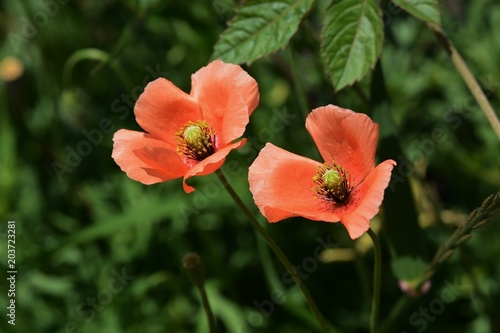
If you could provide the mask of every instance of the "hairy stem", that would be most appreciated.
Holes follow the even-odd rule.
[[[378,317],[380,300],[381,278],[381,248],[379,240],[377,235],[370,227],[367,232],[372,240],[374,246],[375,258],[374,266],[373,287],[372,305],[370,323],[370,333],[378,333]]]
[[[315,315],[324,333],[329,333],[330,331],[329,327],[308,290],[292,265],[279,246],[267,232],[258,222],[229,183],[220,169],[215,172],[229,194],[238,206],[248,218],[252,226],[255,230],[264,240],[278,258],[288,272],[292,277],[304,296],[306,301],[314,315]]]
[[[468,67],[466,63],[452,43],[441,29],[439,26],[429,24],[439,41],[451,58],[452,62],[463,79],[479,105],[486,117],[497,136],[500,140],[500,121],[480,86]]]
[[[201,298],[203,307],[207,317],[209,329],[209,333],[214,333],[216,332],[215,325],[215,319],[209,302],[208,299],[204,285],[202,285],[198,288]]]

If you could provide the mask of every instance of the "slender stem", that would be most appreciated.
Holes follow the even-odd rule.
[[[360,279],[360,283],[362,287],[363,291],[363,293],[368,303],[369,301],[370,303],[370,283],[368,273],[366,268],[364,264],[361,259],[361,254],[359,250],[355,247],[354,241],[351,240],[351,248],[354,252],[355,254],[355,258],[354,263],[358,272],[358,275]]]
[[[301,81],[299,73],[297,72],[298,66],[296,66],[292,48],[288,46],[285,51],[286,56],[292,76],[293,83],[295,88],[298,101],[304,117],[305,117],[309,114],[310,110],[308,106],[307,98]]]
[[[209,302],[208,299],[204,285],[201,285],[198,289],[200,293],[201,298],[203,307],[207,317],[209,328],[209,333],[214,333],[216,332],[215,325],[215,319]]]
[[[441,29],[440,27],[434,25],[430,25],[431,29],[433,29],[439,41],[450,56],[453,63],[481,108],[497,136],[500,140],[500,121],[480,86],[471,72],[466,63],[452,43]]]
[[[380,299],[381,279],[381,248],[380,243],[378,237],[374,231],[370,227],[367,232],[371,239],[374,245],[375,257],[374,267],[373,288],[372,305],[370,323],[370,333],[378,333],[378,316]]]
[[[238,206],[248,218],[252,226],[259,235],[262,236],[265,241],[292,277],[304,296],[311,310],[316,317],[320,324],[321,328],[324,333],[329,333],[330,329],[305,285],[288,259],[279,246],[267,232],[259,223],[243,202],[236,192],[228,182],[221,170],[220,169],[216,171],[216,173],[226,190]]]
[[[469,254],[466,247],[462,247],[460,253],[460,259],[463,266],[467,275],[472,286],[472,295],[477,299],[477,303],[480,311],[486,314],[490,323],[490,327],[492,332],[500,332],[500,322],[496,314],[495,316],[496,310],[491,301],[485,293],[481,290],[480,285],[473,271],[473,268],[469,259]]]
[[[499,212],[500,206],[500,191],[495,194],[491,195],[484,200],[481,206],[473,210],[469,216],[467,221],[460,225],[448,240],[440,246],[426,270],[416,285],[416,289],[419,290],[422,284],[431,279],[442,263],[449,259],[460,245],[470,239],[472,230],[484,226],[493,216]],[[399,301],[394,305],[382,327],[382,332],[393,332],[392,327],[394,323],[406,309],[410,305],[422,294],[420,294],[416,297],[409,297],[405,295],[401,296]]]
[[[84,60],[91,60],[98,61],[104,63],[109,63],[110,66],[115,72],[121,80],[125,88],[127,88],[127,91],[131,91],[133,86],[132,87],[131,81],[127,74],[123,69],[116,59],[111,59],[111,56],[107,53],[99,49],[91,48],[87,48],[85,49],[81,49],[73,53],[66,61],[63,68],[63,83],[66,87],[71,86],[72,82],[72,73],[75,66],[80,62]]]
[[[401,319],[401,315],[417,298],[411,298],[406,295],[402,295],[392,308],[384,322],[382,324],[380,330],[381,333],[390,332],[395,332],[393,327],[396,322]]]

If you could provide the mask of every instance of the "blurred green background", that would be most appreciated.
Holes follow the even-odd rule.
[[[16,326],[7,324],[7,286],[3,277],[0,286],[1,332],[208,332],[197,292],[181,268],[182,257],[191,250],[201,254],[207,273],[207,289],[218,323],[218,332],[319,332],[300,295],[282,275],[284,270],[255,234],[213,175],[193,180],[198,190],[187,196],[179,180],[147,187],[128,178],[111,159],[113,133],[121,128],[140,130],[133,115],[133,103],[147,82],[161,76],[169,79],[186,92],[190,90],[190,75],[209,62],[218,35],[226,28],[236,1],[77,0],[5,0],[0,3],[0,55],[2,79],[0,87],[0,277],[7,271],[7,220],[16,220]],[[386,34],[381,62],[397,134],[391,145],[401,146],[411,170],[394,169],[412,191],[411,210],[396,213],[418,221],[423,242],[415,255],[429,261],[436,249],[484,198],[500,189],[499,141],[432,32],[423,24],[391,4],[384,9]],[[331,103],[365,113],[371,111],[370,74],[358,84],[335,95],[318,57],[318,37],[327,1],[319,1],[287,48],[244,68],[258,81],[261,99],[244,136],[250,139],[244,148],[231,154],[223,169],[235,188],[284,250],[292,262],[308,271],[305,281],[326,318],[341,332],[366,332],[369,318],[369,293],[373,255],[367,239],[351,242],[341,224],[315,223],[298,218],[267,226],[253,203],[247,181],[247,168],[267,141],[288,150],[319,160],[319,155],[303,124],[310,109]],[[500,284],[499,217],[475,234],[435,276],[430,292],[407,308],[391,326],[390,332],[499,332]],[[494,0],[447,0],[440,4],[444,28],[473,71],[496,111],[500,106],[500,4]],[[384,318],[402,293],[391,269],[392,240],[382,232],[384,257],[381,314]],[[454,300],[439,303],[450,284],[457,286]],[[318,245],[329,243],[320,260],[312,259]],[[306,96],[306,107],[297,97],[301,88]],[[399,156],[391,156],[401,165],[405,163]],[[381,132],[390,130],[382,122]],[[428,319],[421,311],[430,309]],[[393,214],[386,209],[382,216]]]

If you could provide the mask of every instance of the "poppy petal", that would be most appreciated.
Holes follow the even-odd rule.
[[[201,110],[195,100],[189,95],[181,90],[168,80],[162,78],[158,78],[147,85],[144,91],[137,100],[134,111],[137,121],[142,128],[157,138],[171,144],[176,145],[175,134],[185,125],[190,121],[202,120]]]
[[[367,231],[370,225],[370,221],[378,212],[384,196],[384,192],[389,184],[393,167],[397,164],[392,160],[386,160],[373,169],[366,178],[351,194],[353,201],[349,203],[347,209],[341,216],[341,221],[346,228],[351,238],[353,239],[357,238]]]
[[[241,147],[246,143],[246,139],[241,140],[241,141],[231,144],[216,152],[202,161],[198,163],[189,169],[184,176],[183,187],[186,193],[194,192],[195,188],[187,184],[186,185],[186,180],[194,176],[199,176],[206,175],[210,174],[214,172],[222,166],[227,156],[232,150],[237,149]]]
[[[115,161],[126,174],[130,178],[148,185],[182,177],[188,168],[182,161],[180,157],[175,151],[174,147],[145,133],[127,130],[119,130],[114,135],[113,140],[114,142],[112,156]]]
[[[374,167],[375,154],[378,137],[378,124],[374,123],[367,115],[338,107],[333,105],[316,108],[309,114],[306,120],[306,127],[313,139],[319,151],[326,163],[330,163],[334,161],[348,171],[354,179],[354,186],[358,185],[368,174]]]
[[[227,144],[242,136],[249,119],[250,115],[256,107],[259,101],[259,96],[258,87],[256,81],[250,76],[239,66],[231,64],[227,64],[219,60],[216,60],[192,75],[192,86],[191,95],[199,104],[203,114],[203,119],[216,130],[220,137],[222,146]]]
[[[313,190],[314,185],[313,178],[320,163],[304,157],[294,154],[268,143],[261,151],[249,169],[249,185],[255,202],[264,216],[271,222],[277,222],[289,217],[300,216],[313,220],[322,221],[339,221],[338,215],[331,211],[321,209],[321,200],[317,199]]]

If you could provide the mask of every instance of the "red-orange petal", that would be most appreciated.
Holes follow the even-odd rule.
[[[210,174],[214,172],[222,166],[227,156],[232,150],[237,149],[241,147],[246,143],[246,139],[237,142],[229,145],[221,149],[197,164],[188,170],[184,176],[183,187],[186,193],[194,192],[195,188],[187,184],[186,185],[186,180],[194,176],[201,176]]]
[[[171,82],[163,78],[158,78],[147,85],[144,91],[137,100],[134,111],[137,121],[142,128],[154,137],[174,145],[176,144],[175,135],[180,129],[190,121],[202,120],[201,110],[195,100],[188,94],[182,91]]]
[[[373,169],[362,183],[351,192],[350,200],[346,208],[340,215],[341,222],[346,228],[351,238],[353,239],[357,238],[367,231],[370,225],[370,221],[378,212],[384,196],[384,192],[390,181],[392,169],[397,163],[392,160],[386,160]]]
[[[259,99],[258,87],[256,81],[250,76],[239,66],[232,64],[227,64],[219,60],[215,60],[192,75],[192,85],[191,96],[198,102],[203,114],[203,119],[216,130],[220,137],[222,147],[243,135],[245,128],[248,123],[250,115],[257,106]]]
[[[355,186],[364,180],[370,171],[374,168],[376,147],[378,138],[378,124],[374,123],[369,117],[364,114],[355,112],[332,105],[315,108],[309,115],[306,120],[306,127],[313,139],[325,162],[330,163],[334,161],[348,171],[354,179]]]
[[[132,179],[148,185],[182,177],[188,169],[176,152],[174,147],[145,133],[127,130],[119,130],[114,135],[113,140],[114,142],[112,156],[115,161],[126,174]]]
[[[261,151],[249,169],[249,185],[255,202],[264,216],[271,222],[277,222],[289,217],[300,216],[313,220],[322,221],[340,221],[339,217],[332,211],[323,209],[321,199],[317,199],[313,190],[314,185],[313,178],[320,163],[304,157],[294,154],[268,143]]]

